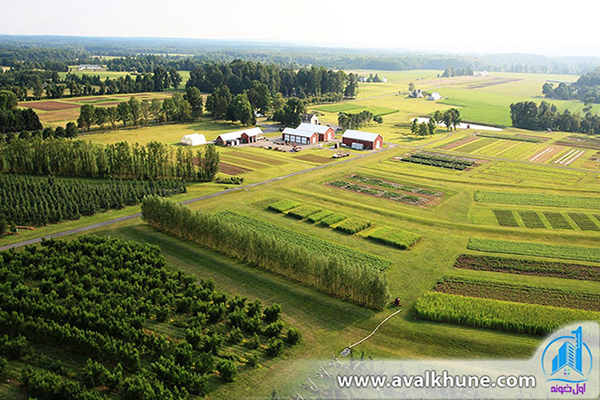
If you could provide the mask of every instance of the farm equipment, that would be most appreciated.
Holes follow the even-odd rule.
[[[351,154],[343,152],[337,152],[332,155],[332,158],[337,159],[347,157]]]

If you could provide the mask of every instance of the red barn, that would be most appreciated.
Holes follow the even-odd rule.
[[[359,149],[368,149],[372,150],[381,148],[383,144],[383,139],[382,135],[375,133],[353,130],[346,130],[342,136],[342,143],[347,146],[352,148]]]
[[[306,123],[302,123],[295,129],[318,133],[319,137],[318,141],[326,141],[333,140],[335,135],[333,128],[323,125],[317,125]]]

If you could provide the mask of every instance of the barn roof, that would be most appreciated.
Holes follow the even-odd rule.
[[[380,134],[369,132],[354,130],[347,130],[343,133],[342,138],[346,138],[366,141],[373,142],[377,139],[378,136],[382,136]]]
[[[257,127],[255,128],[251,128],[243,130],[225,133],[218,136],[224,141],[235,140],[242,138],[240,137],[245,133],[250,137],[256,136],[263,133],[261,129]]]
[[[329,127],[325,125],[318,125],[306,123],[302,123],[295,129],[299,130],[303,130],[311,132],[315,132],[323,134],[329,129]]]
[[[282,132],[282,134],[290,134],[302,137],[306,137],[309,138],[313,136],[316,132],[312,131],[301,130],[287,127]]]

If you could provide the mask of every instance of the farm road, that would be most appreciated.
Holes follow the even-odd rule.
[[[183,201],[181,204],[188,204],[207,199],[227,194],[236,191],[242,190],[289,178],[310,172],[364,158],[397,146],[391,143],[388,147],[366,153],[350,159],[346,159],[333,163],[324,164],[304,170],[262,181],[251,184],[231,188],[218,192]],[[121,222],[130,220],[141,217],[141,213],[136,213],[130,215],[112,219],[94,224],[64,231],[3,246],[0,246],[0,252],[14,248],[35,244],[41,242],[42,238],[55,238],[88,231]]]

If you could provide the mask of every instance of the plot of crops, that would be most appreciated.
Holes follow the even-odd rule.
[[[444,195],[443,192],[425,188],[412,186],[396,182],[389,181],[360,174],[354,174],[347,178],[353,180],[372,186],[395,189],[400,190],[406,192],[429,196],[437,197],[441,197]]]
[[[573,230],[573,228],[570,224],[567,219],[563,214],[555,212],[544,212],[543,214],[549,222],[553,229],[562,229]]]
[[[568,213],[569,216],[582,231],[600,231],[600,229],[588,215],[581,213]]]
[[[437,292],[473,297],[501,300],[522,303],[537,304],[551,306],[595,311],[600,310],[600,295],[597,294],[532,286],[518,285],[481,280],[470,279],[455,277],[445,277],[443,280],[437,283],[433,290]]]
[[[540,216],[538,212],[532,211],[519,211],[519,214],[526,228],[535,229],[546,229],[546,227]]]
[[[600,141],[596,138],[588,136],[587,137],[570,135],[562,140],[555,142],[558,145],[562,145],[572,147],[591,149],[596,150],[600,150]]]
[[[490,192],[477,190],[475,193],[474,198],[476,202],[503,204],[512,204],[542,206],[575,208],[600,209],[600,198],[590,197],[585,197],[565,196],[546,194],[517,193],[509,192]]]
[[[227,163],[223,162],[220,162],[220,172],[221,172],[228,175],[238,175],[243,174],[249,172],[253,171],[252,170]]]
[[[268,168],[269,165],[258,162],[248,160],[241,158],[232,157],[227,154],[220,155],[221,160],[229,164],[236,164],[236,165],[252,169],[252,170]]]
[[[386,227],[380,227],[369,234],[367,237],[372,240],[404,250],[409,249],[419,242],[421,238],[419,235],[396,228]]]
[[[272,165],[280,165],[288,163],[285,161],[272,158],[253,154],[240,151],[232,151],[225,154],[227,154],[234,157],[257,161],[265,164]]]
[[[381,258],[364,253],[303,234],[255,219],[230,212],[218,213],[240,229],[255,232],[272,237],[275,240],[300,246],[317,254],[326,255],[337,258],[347,264],[359,267],[369,267],[381,271],[385,270],[389,266],[390,262]]]
[[[519,242],[485,239],[470,238],[467,249],[487,252],[526,255],[544,257],[585,261],[600,262],[600,248],[567,246],[563,245],[554,245],[537,243]]]
[[[600,281],[600,267],[581,264],[557,262],[504,257],[484,256],[480,256],[468,254],[464,254],[459,256],[455,262],[454,267],[474,270],[537,276],[552,277],[558,278],[579,280]]]
[[[475,166],[478,160],[470,158],[454,156],[444,154],[421,151],[417,153],[402,157],[397,157],[393,159],[398,161],[408,162],[437,167],[445,168],[462,171]]]
[[[353,192],[370,195],[376,197],[383,198],[411,205],[424,206],[430,204],[432,199],[422,196],[417,196],[413,194],[406,194],[395,191],[386,190],[365,185],[356,184],[344,181],[339,180],[327,183],[327,185]]]
[[[330,158],[316,155],[312,154],[302,154],[304,155],[294,156],[293,158],[305,161],[321,164],[329,163],[335,161],[335,159]]]
[[[497,221],[500,226],[509,227],[519,227],[519,225],[517,221],[513,212],[514,211],[508,210],[493,210],[494,213],[496,217]]]
[[[543,142],[549,140],[549,138],[523,135],[513,135],[515,136],[508,135],[489,133],[478,133],[477,136],[481,137],[497,139],[504,140],[524,142],[538,143]]]
[[[586,177],[586,172],[559,170],[553,170],[543,166],[518,164],[507,162],[493,162],[485,168],[478,169],[472,176],[473,178],[506,183],[513,183],[517,184],[525,182],[531,183],[542,187],[551,186],[575,186],[579,184],[582,179]],[[528,145],[530,144],[524,144],[519,146]]]
[[[547,334],[570,322],[589,320],[600,321],[600,312],[555,307],[533,304],[527,304],[488,299],[468,297],[436,292],[426,292],[417,302],[415,306],[415,316],[421,319],[508,331],[541,335]]]
[[[496,141],[495,139],[485,138],[483,138],[460,147],[459,147],[454,150],[461,152],[468,153],[472,153],[487,146],[494,144]]]

